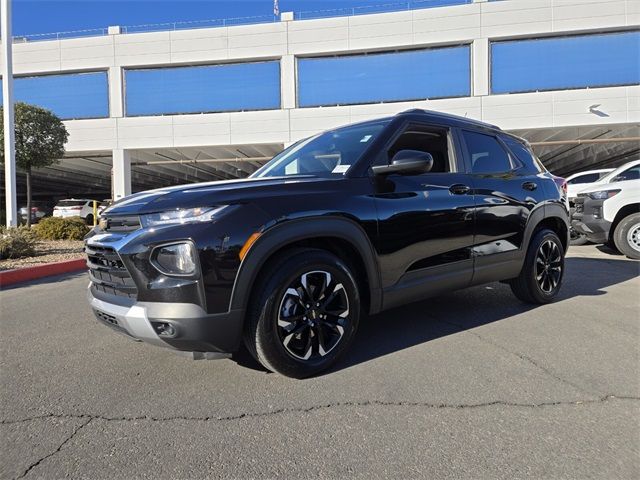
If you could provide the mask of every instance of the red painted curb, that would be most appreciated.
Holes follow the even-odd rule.
[[[30,267],[9,270],[0,272],[0,288],[20,283],[60,274],[84,270],[86,269],[86,259],[82,258],[81,259],[51,263]]]

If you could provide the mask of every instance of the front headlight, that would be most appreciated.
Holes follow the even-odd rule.
[[[226,207],[203,207],[184,209],[179,209],[140,216],[144,227],[148,227],[175,224],[179,224],[205,222],[212,220],[215,214]]]
[[[617,189],[619,190],[605,190],[588,193],[587,194],[588,197],[594,200],[605,200],[614,196],[622,190]]]
[[[171,275],[187,276],[195,274],[197,270],[197,262],[195,248],[191,242],[180,242],[178,243],[159,246],[154,249],[151,256],[152,263],[162,274]]]

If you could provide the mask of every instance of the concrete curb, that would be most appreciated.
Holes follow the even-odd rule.
[[[85,270],[86,268],[86,259],[82,258],[80,259],[51,263],[30,267],[14,269],[0,272],[0,288],[55,275]]]

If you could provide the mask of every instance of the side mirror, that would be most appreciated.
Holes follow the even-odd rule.
[[[625,177],[622,175],[618,175],[610,180],[610,184],[611,183],[617,182],[625,180]]]
[[[420,174],[427,173],[432,169],[434,161],[430,153],[414,150],[399,150],[394,156],[390,164],[388,165],[373,166],[372,169],[375,175],[382,175],[395,173],[402,174]]]

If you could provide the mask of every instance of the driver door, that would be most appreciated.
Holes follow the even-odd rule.
[[[462,158],[449,128],[413,122],[406,125],[390,142],[375,163],[379,165],[390,162],[400,150],[415,150],[430,153],[435,161],[428,173],[378,175],[374,177],[375,198],[379,223],[378,250],[380,257],[382,284],[385,291],[384,308],[389,307],[439,292],[469,286],[473,272],[472,249],[473,245],[475,204],[469,176],[464,170]]]

